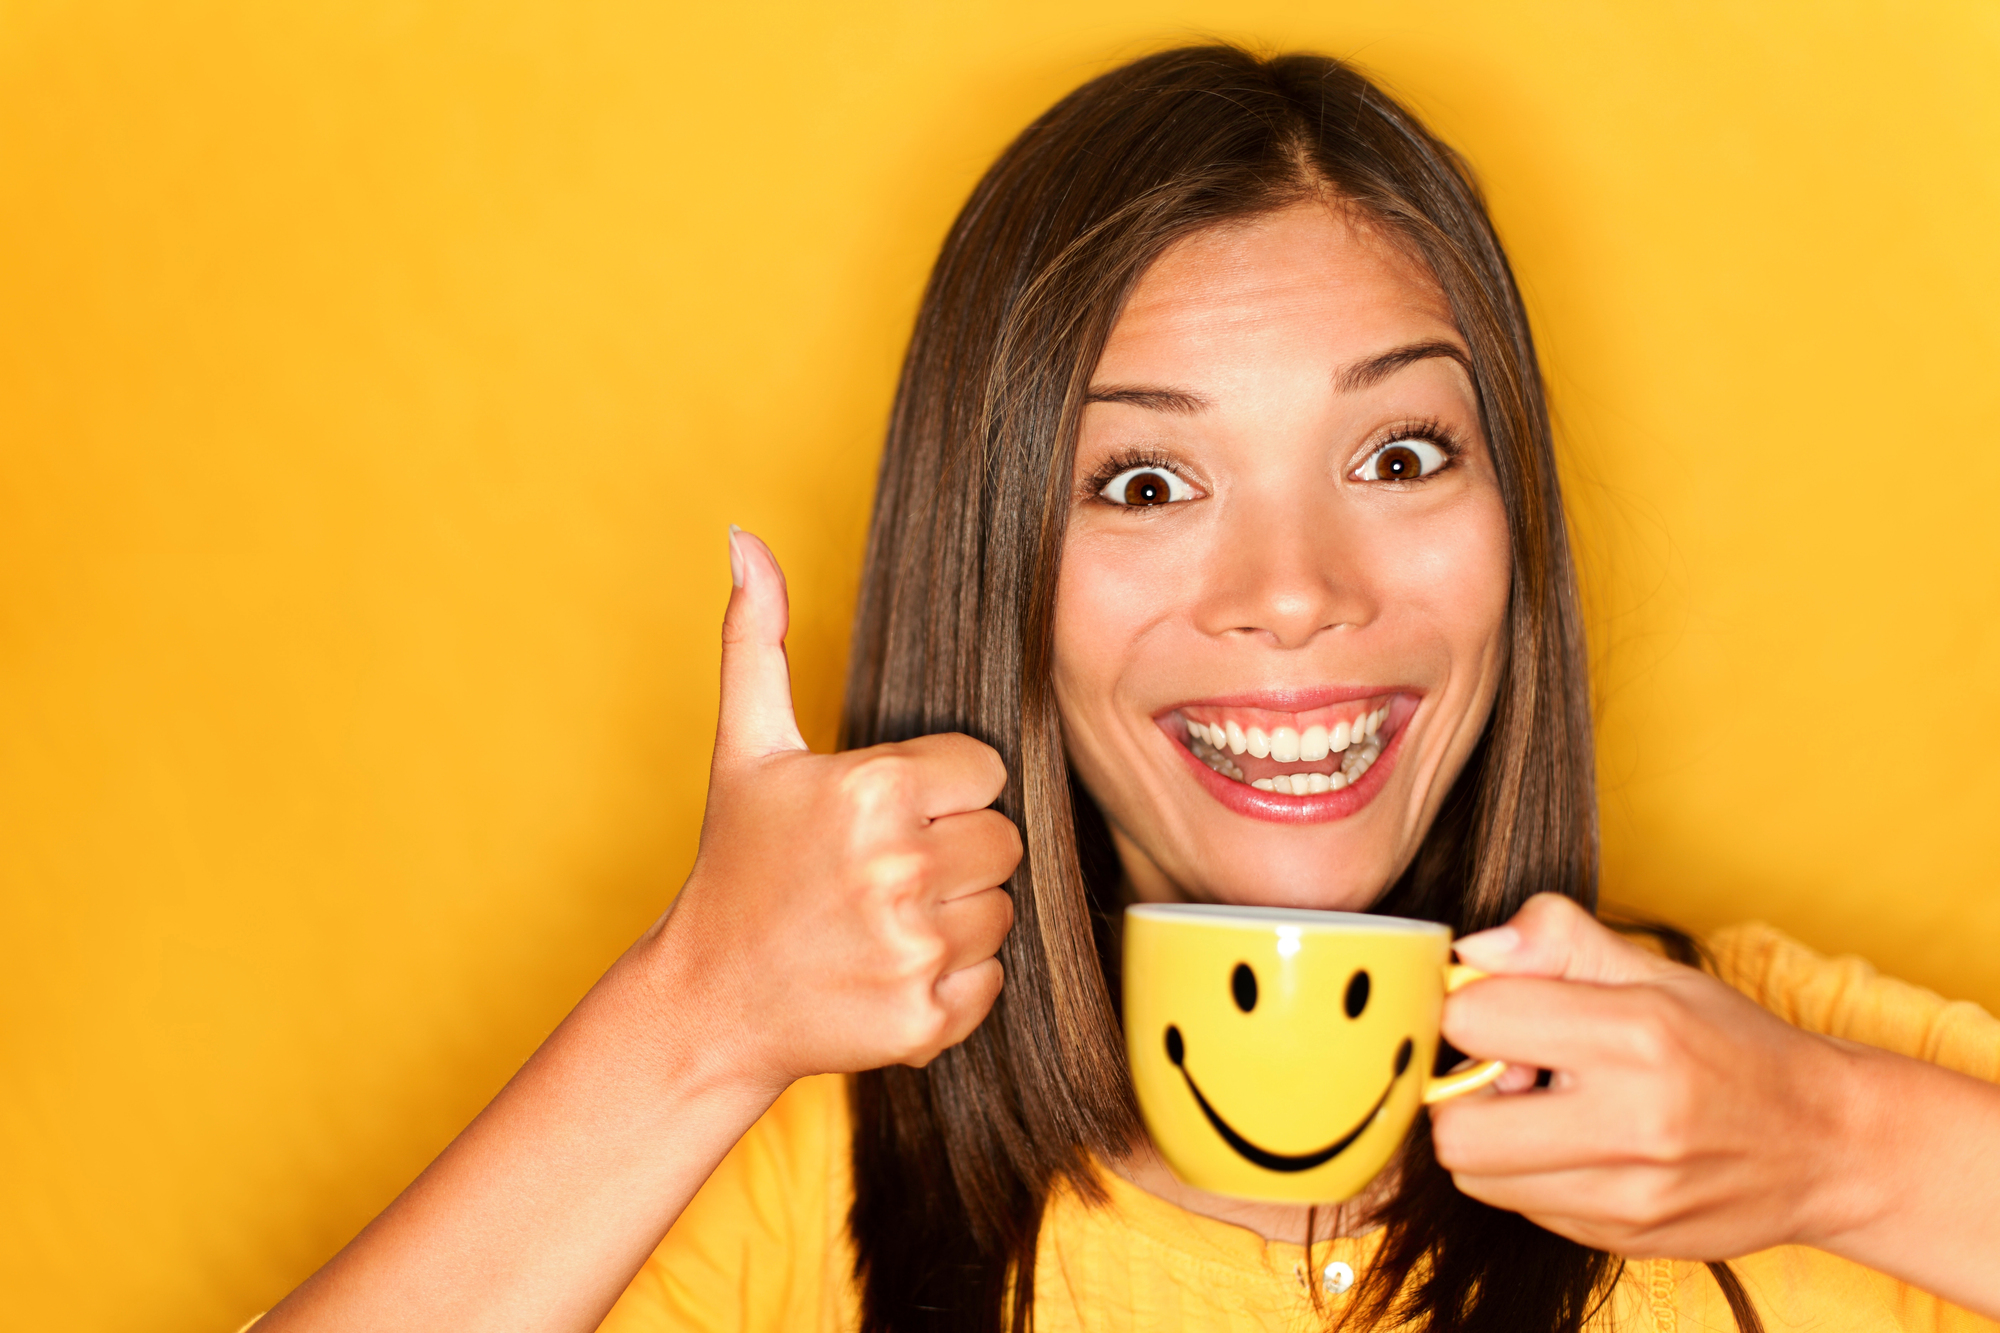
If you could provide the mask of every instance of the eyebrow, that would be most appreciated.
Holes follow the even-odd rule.
[[[1091,389],[1086,396],[1086,403],[1122,403],[1149,410],[1181,415],[1194,415],[1206,410],[1210,405],[1207,399],[1191,391],[1151,386],[1107,386]]]
[[[1335,388],[1342,392],[1353,392],[1373,386],[1402,369],[1417,362],[1440,357],[1456,361],[1470,374],[1472,370],[1467,354],[1456,344],[1441,339],[1407,345],[1385,352],[1346,368],[1335,375]]]
[[[1433,340],[1399,347],[1364,360],[1335,374],[1335,388],[1341,392],[1355,392],[1375,385],[1409,365],[1433,358],[1447,358],[1460,364],[1470,376],[1472,368],[1464,350],[1452,342]],[[1179,415],[1199,415],[1212,404],[1193,391],[1165,387],[1112,385],[1090,389],[1085,398],[1088,403],[1121,403],[1145,409]]]

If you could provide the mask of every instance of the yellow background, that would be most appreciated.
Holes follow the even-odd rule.
[[[1613,895],[1698,927],[1754,916],[1951,993],[1999,1006],[2000,600],[2000,9],[1991,4],[1339,2],[677,5],[611,0],[496,3],[4,2],[0,41],[0,1326],[92,1330],[230,1329],[333,1251],[474,1112],[620,947],[659,911],[689,862],[700,813],[728,520],[766,534],[790,569],[806,732],[829,739],[878,435],[928,258],[976,173],[1033,112],[1106,63],[1199,31],[1355,55],[1412,99],[1482,170],[1544,338],[1586,559],[1602,700],[1607,859]]]

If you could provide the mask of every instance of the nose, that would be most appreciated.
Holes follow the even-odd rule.
[[[1323,496],[1295,494],[1284,498],[1269,495],[1237,501],[1223,526],[1195,618],[1201,631],[1220,636],[1254,636],[1286,650],[1306,646],[1322,631],[1362,629],[1376,618],[1380,605],[1370,585],[1360,534],[1344,521],[1337,504]]]

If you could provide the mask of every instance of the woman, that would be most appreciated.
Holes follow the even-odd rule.
[[[1535,353],[1507,264],[1464,168],[1403,109],[1338,62],[1200,47],[1147,58],[1081,88],[1026,130],[977,188],[940,256],[905,366],[871,534],[840,755],[807,753],[790,713],[783,574],[761,542],[732,532],[721,717],[699,859],[671,912],[619,961],[507,1089],[386,1213],[267,1319],[267,1327],[575,1327],[607,1327],[1170,1328],[1297,1321],[1506,1330],[1722,1317],[1846,1327],[1985,1323],[1924,1293],[2000,1316],[2000,1089],[1942,1065],[2000,1080],[2000,1023],[1747,930],[1716,942],[1723,974],[1824,1037],[1789,1025],[1707,974],[1627,943],[1596,924],[1593,786],[1581,633]],[[1119,906],[1125,901],[1189,899],[1375,910],[1450,922],[1463,957],[1494,974],[1450,1001],[1445,1035],[1462,1050],[1513,1062],[1504,1092],[1439,1107],[1364,1199],[1323,1213],[1202,1196],[1171,1177],[1137,1123],[1110,997]]]

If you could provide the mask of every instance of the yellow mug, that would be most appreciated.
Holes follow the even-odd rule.
[[[1382,916],[1296,909],[1182,904],[1142,904],[1126,908],[1123,941],[1123,1022],[1140,1110],[1156,1147],[1182,1182],[1215,1193],[1274,1202],[1333,1203],[1352,1198],[1381,1171],[1403,1140],[1419,1107],[1492,1083],[1507,1066],[1495,1060],[1441,1078],[1432,1077],[1444,996],[1483,974],[1450,961],[1451,932],[1442,924]]]

